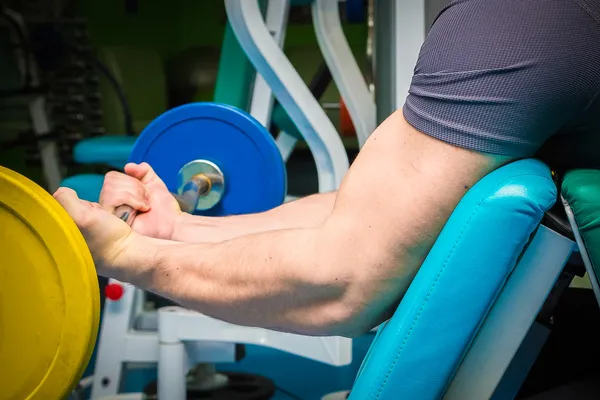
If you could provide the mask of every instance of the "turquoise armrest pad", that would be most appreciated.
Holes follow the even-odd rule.
[[[557,192],[549,170],[543,163],[533,160],[522,160],[503,167],[486,176],[465,195],[449,219],[392,318],[381,327],[364,361],[350,396],[351,400],[396,400],[400,399],[437,400],[442,397],[461,360],[525,246],[547,210],[555,203]]]
[[[104,175],[96,174],[79,174],[81,175],[76,175],[66,178],[61,182],[60,186],[73,189],[77,194],[80,199],[92,202],[98,202],[104,179]]]
[[[578,230],[585,244],[585,248],[597,277],[600,277],[600,170],[583,169],[570,171],[566,173],[562,183],[561,192],[563,197],[573,212],[577,225]]]
[[[132,149],[137,137],[131,136],[111,135],[104,136],[86,139],[82,140],[74,146],[73,155],[75,161],[82,164],[104,164],[109,165],[115,168],[122,169],[127,162]]]

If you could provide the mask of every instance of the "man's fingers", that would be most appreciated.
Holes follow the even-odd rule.
[[[126,205],[142,212],[147,212],[150,208],[148,201],[139,191],[124,190],[120,190],[116,192],[110,191],[101,195],[100,202],[103,208],[109,212],[113,213],[116,208],[122,205]]]
[[[114,171],[109,171],[105,176],[103,187],[103,191],[109,189],[112,191],[118,191],[126,188],[127,190],[131,191],[136,194],[141,198],[148,198],[149,194],[148,190],[145,184],[141,182],[138,178],[120,172]]]
[[[72,210],[77,211],[80,207],[80,200],[77,195],[75,191],[69,188],[64,187],[60,187],[54,194],[54,198],[68,211]]]
[[[93,206],[89,203],[79,199],[75,191],[69,188],[61,187],[54,193],[54,197],[76,222],[79,225],[85,224],[87,213]]]
[[[103,186],[100,195],[99,203],[108,212],[113,213],[116,208],[123,205],[127,205],[137,210],[144,212],[150,210],[150,196],[147,187],[139,180],[135,178],[119,172],[112,171],[106,174]]]
[[[139,164],[131,163],[127,164],[124,168],[126,174],[135,178],[139,180],[143,183],[149,182],[155,179],[160,179],[154,171],[149,164],[144,162]]]

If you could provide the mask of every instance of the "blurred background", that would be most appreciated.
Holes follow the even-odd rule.
[[[117,0],[95,1],[20,0],[0,2],[20,14],[4,13],[0,21],[0,163],[25,175],[45,187],[39,141],[54,141],[59,148],[61,173],[66,176],[88,171],[91,167],[72,162],[72,147],[83,138],[107,134],[137,134],[154,118],[173,106],[193,101],[213,101],[226,25],[225,7],[222,1],[165,0]],[[324,62],[316,41],[309,5],[292,7],[286,33],[285,52],[301,76],[308,84]],[[309,150],[299,142],[289,164],[295,177],[289,179],[290,191],[299,194],[316,192],[316,175]],[[360,65],[366,67],[367,23],[343,23],[346,37]],[[39,91],[48,92],[48,103],[44,110],[51,134],[40,137],[35,135],[29,102]],[[334,84],[328,84],[320,100],[334,124],[340,126],[339,94]],[[22,57],[15,57],[16,47],[33,56],[39,72],[38,82],[32,82],[31,72],[23,75]],[[357,139],[349,135],[343,140],[351,156],[358,150]],[[241,77],[228,75],[232,86],[244,81]],[[22,18],[28,33],[20,32],[18,19]],[[233,75],[242,75],[248,72],[241,68]]]

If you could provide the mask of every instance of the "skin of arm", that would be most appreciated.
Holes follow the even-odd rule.
[[[218,243],[179,243],[132,235],[125,252],[115,259],[123,279],[205,314],[232,323],[310,335],[333,335],[353,337],[363,334],[389,317],[399,302],[453,210],[468,189],[485,175],[512,160],[507,157],[485,154],[459,148],[425,135],[412,127],[399,110],[381,124],[368,140],[339,189],[331,212],[295,228],[270,230],[237,237]],[[290,203],[278,218],[305,218],[302,204]],[[258,215],[250,224],[264,224]]]
[[[209,242],[215,243],[250,234],[268,231],[295,228],[306,228],[318,226],[329,216],[333,208],[337,192],[331,192],[312,195],[287,203],[268,211],[261,213],[223,217],[207,217],[191,215],[186,213],[180,214],[176,220],[171,240],[190,243]]]

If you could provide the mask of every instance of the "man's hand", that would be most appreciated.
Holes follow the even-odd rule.
[[[65,209],[73,219],[84,236],[94,260],[98,274],[118,278],[123,277],[123,271],[120,271],[119,265],[126,265],[127,249],[131,248],[131,243],[137,236],[127,224],[102,208],[99,204],[80,200],[77,195],[72,189],[61,187],[55,192],[54,197]]]
[[[132,225],[133,230],[142,235],[162,239],[171,239],[176,221],[182,212],[177,202],[164,183],[147,163],[136,164],[130,163],[124,167],[125,174],[115,171],[109,172],[106,176],[100,196],[99,203],[106,211],[113,213],[116,208],[122,205],[128,205],[138,212]]]

